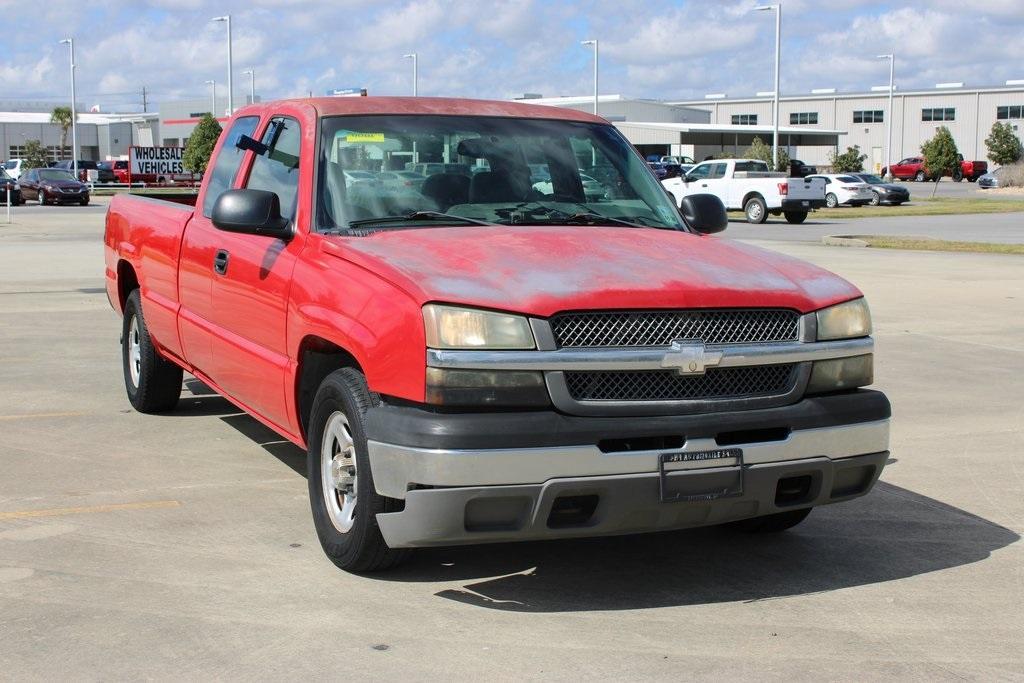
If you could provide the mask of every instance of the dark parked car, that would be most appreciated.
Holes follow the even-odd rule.
[[[66,170],[53,168],[40,168],[30,170],[22,174],[20,181],[23,199],[35,199],[41,205],[48,203],[78,203],[84,206],[89,203],[89,186],[74,178],[72,174]]]
[[[873,193],[873,198],[870,205],[889,204],[898,205],[910,200],[910,191],[904,186],[891,183],[886,183],[883,179],[876,175],[863,173],[853,173],[852,175],[868,184]]]
[[[667,177],[669,172],[665,164],[658,162],[647,162],[647,164],[652,170],[659,181],[663,180]]]
[[[24,202],[18,181],[8,175],[4,169],[0,166],[0,205],[5,205],[8,201],[8,191],[10,198],[9,200],[12,205],[18,205]]]
[[[809,165],[798,159],[790,159],[790,177],[802,178],[819,173],[816,167]]]
[[[101,166],[98,162],[89,160],[78,160],[78,179],[84,183],[87,179],[89,170],[96,170],[98,173],[97,182],[108,183],[116,182],[116,176],[112,169],[109,165]],[[55,168],[65,170],[71,173],[73,170],[73,161],[69,160],[63,160],[56,163]]]

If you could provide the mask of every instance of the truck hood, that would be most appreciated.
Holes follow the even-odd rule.
[[[663,308],[782,307],[808,312],[860,296],[859,290],[839,276],[805,262],[731,240],[667,230],[587,226],[472,226],[383,231],[364,237],[327,236],[322,243],[324,252],[350,261],[394,283],[420,303],[443,302],[524,313],[544,317],[566,310]]]

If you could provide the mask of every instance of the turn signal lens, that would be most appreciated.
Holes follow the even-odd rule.
[[[849,389],[869,385],[873,382],[873,354],[865,355],[814,362],[810,380],[806,389],[807,394],[822,393]]]

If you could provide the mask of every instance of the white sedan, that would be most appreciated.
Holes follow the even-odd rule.
[[[826,206],[831,209],[840,205],[861,206],[871,203],[873,195],[869,184],[854,176],[845,174],[814,174],[807,178],[823,178],[826,185],[825,192]]]

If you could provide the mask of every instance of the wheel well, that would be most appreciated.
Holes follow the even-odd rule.
[[[118,297],[120,309],[123,311],[128,297],[132,292],[139,287],[138,279],[133,267],[127,260],[120,260],[117,266]]]
[[[750,199],[755,198],[762,199],[760,200],[765,201],[762,195],[758,192],[751,192],[744,196],[740,206],[745,209],[746,205]]]
[[[298,356],[298,366],[295,391],[296,406],[302,435],[305,437],[313,400],[322,381],[331,373],[341,368],[348,367],[363,371],[355,357],[334,343],[319,337],[309,336],[304,339],[300,345]]]

